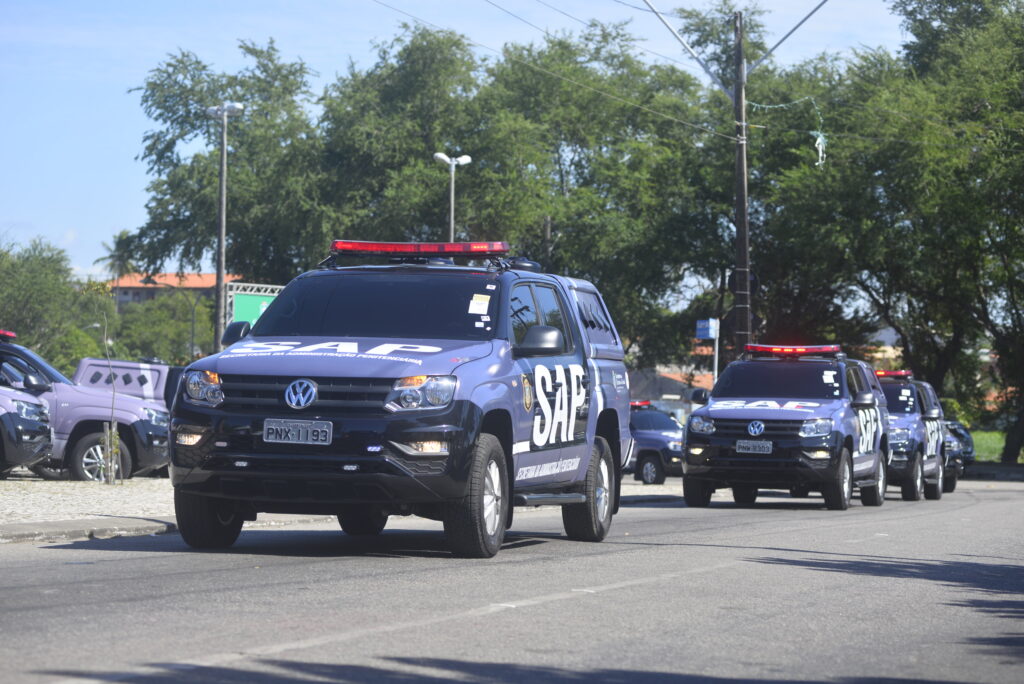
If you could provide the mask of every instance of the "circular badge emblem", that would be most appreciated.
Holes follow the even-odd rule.
[[[765,426],[763,422],[756,420],[749,423],[747,427],[748,433],[752,436],[758,436],[762,435],[765,429]]]
[[[294,409],[301,409],[306,408],[312,404],[317,398],[317,386],[315,382],[309,379],[297,379],[289,384],[284,393],[284,398],[287,405]]]
[[[524,409],[528,412],[532,411],[533,403],[533,390],[531,381],[528,375],[522,373],[521,377],[523,397],[522,395],[522,401]]]

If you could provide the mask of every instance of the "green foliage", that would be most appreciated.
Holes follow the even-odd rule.
[[[122,358],[154,358],[173,365],[184,365],[191,362],[193,356],[189,351],[192,340],[192,312],[195,301],[195,344],[201,355],[211,353],[213,345],[213,306],[212,301],[192,293],[181,290],[172,290],[147,301],[127,305],[122,315],[116,338],[119,353],[115,354]]]

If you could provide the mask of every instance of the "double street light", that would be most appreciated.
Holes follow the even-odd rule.
[[[450,228],[449,241],[454,243],[455,217],[454,213],[455,209],[455,170],[456,166],[469,164],[472,160],[469,155],[463,155],[456,158],[452,158],[443,153],[439,152],[433,155],[433,158],[439,162],[448,165],[450,169],[450,201],[449,222]]]
[[[222,350],[221,339],[223,334],[225,306],[225,264],[226,218],[227,170],[227,128],[228,118],[241,115],[244,111],[244,105],[236,102],[225,102],[220,105],[206,108],[206,113],[210,118],[219,119],[221,124],[220,155],[220,185],[218,238],[217,239],[215,305],[215,328],[214,351],[218,352]]]

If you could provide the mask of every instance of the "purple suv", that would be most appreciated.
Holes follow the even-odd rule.
[[[32,351],[11,341],[15,336],[11,333],[0,333],[0,384],[24,390],[49,405],[49,420],[54,432],[52,456],[31,467],[34,473],[48,479],[58,479],[103,480],[105,476],[105,462],[103,448],[103,424],[110,421],[112,414],[117,421],[122,458],[119,467],[125,476],[148,473],[167,464],[167,434],[168,414],[162,401],[136,397],[113,391],[111,385],[118,388],[127,381],[126,371],[119,366],[112,368],[105,378],[108,382],[105,388],[91,387],[73,382]],[[34,376],[39,382],[25,383],[28,376]]]

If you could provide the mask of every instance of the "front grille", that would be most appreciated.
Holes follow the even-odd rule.
[[[350,414],[383,414],[385,400],[394,383],[395,379],[367,378],[311,378],[318,385],[318,396],[311,406],[297,411],[287,406],[284,400],[285,388],[299,376],[249,375],[226,375],[221,375],[221,383],[225,398],[224,407],[235,411],[264,413],[280,409],[285,409],[298,415],[305,411],[320,413],[328,412]]]
[[[714,418],[715,436],[740,439],[780,439],[797,437],[803,421],[799,420],[760,420],[765,426],[764,433],[753,438],[749,433],[747,427],[754,419],[722,419]]]

